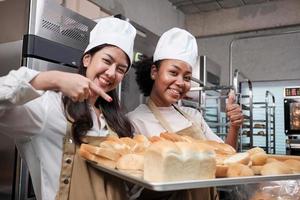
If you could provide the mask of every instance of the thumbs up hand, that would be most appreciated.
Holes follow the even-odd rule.
[[[231,90],[228,95],[228,100],[226,106],[226,112],[230,122],[231,126],[238,127],[240,127],[244,120],[241,108],[236,102],[235,94],[233,90]]]

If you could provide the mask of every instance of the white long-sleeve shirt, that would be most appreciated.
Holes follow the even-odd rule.
[[[155,136],[159,136],[159,134],[166,131],[155,117],[151,110],[144,104],[140,104],[135,110],[131,112],[127,115],[135,128],[135,131],[148,137]],[[187,119],[181,114],[172,106],[168,107],[158,107],[158,109],[161,114],[169,124],[174,132],[179,131],[191,126],[192,122]],[[192,108],[186,107],[181,107],[179,108],[189,115],[189,116],[200,124],[204,134],[208,140],[214,140],[219,142],[223,142],[223,140],[213,133],[203,118],[201,113],[197,110]]]
[[[39,72],[23,67],[22,66],[19,70],[10,72],[7,76],[0,77],[0,132],[15,139],[16,144],[20,154],[27,164],[31,175],[36,196],[38,200],[54,200],[59,186],[59,178],[61,166],[63,137],[66,133],[67,121],[63,110],[63,106],[61,98],[62,94],[52,91],[36,91],[29,83]],[[92,136],[104,136],[108,133],[103,128],[106,120],[101,116],[98,120],[95,112],[92,108],[90,109],[93,121],[93,128],[86,134]],[[97,124],[99,119],[101,127]]]

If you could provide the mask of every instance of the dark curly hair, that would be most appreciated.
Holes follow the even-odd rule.
[[[105,101],[105,100],[99,96],[95,103],[95,107],[101,110],[108,125],[113,131],[117,133],[119,137],[133,137],[133,127],[129,120],[125,115],[120,106],[119,101],[116,90],[113,90],[106,93],[112,97],[113,101],[109,102]],[[62,98],[67,118],[72,124],[72,131],[75,142],[80,144],[81,142],[80,137],[86,135],[88,130],[90,130],[93,126],[93,122],[88,103],[86,100],[83,102],[73,102],[68,96],[63,96]],[[92,56],[94,55],[103,48],[110,45],[105,44],[96,47],[90,50],[83,55],[89,54]],[[83,66],[83,58],[82,56],[80,67],[79,65],[78,73],[86,77],[86,67]],[[128,56],[127,58],[128,63],[130,63]]]
[[[152,65],[154,65],[159,69],[161,61],[159,61],[153,62],[153,57],[149,57],[151,58],[146,58],[133,64],[134,69],[135,67],[136,80],[138,85],[141,92],[144,96],[149,96],[151,92],[154,82],[155,81],[151,79],[151,69]]]

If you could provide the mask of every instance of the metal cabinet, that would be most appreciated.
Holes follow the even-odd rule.
[[[248,95],[241,95],[242,103],[241,101],[242,108],[244,115],[245,120],[242,126],[242,132],[240,140],[240,148],[242,152],[256,146],[263,148],[267,153],[276,154],[275,127],[275,98],[273,94],[269,91],[265,91],[265,97],[264,101],[257,102],[253,101],[253,96],[252,85],[250,81],[248,83],[249,88],[248,89]]]

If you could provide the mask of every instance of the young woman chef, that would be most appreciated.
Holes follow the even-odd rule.
[[[172,28],[164,33],[160,38],[156,47],[153,58],[147,59],[136,64],[136,79],[140,89],[144,96],[149,96],[147,103],[139,106],[128,115],[135,128],[135,132],[151,137],[166,131],[190,136],[195,138],[215,140],[220,142],[224,142],[218,136],[213,133],[204,120],[201,114],[198,110],[187,107],[180,107],[175,103],[183,98],[191,88],[191,83],[192,71],[196,66],[198,51],[196,40],[190,33],[182,29],[176,28]],[[190,200],[194,199],[201,200],[208,200],[216,198],[216,194],[213,188],[198,189],[166,193],[156,193],[146,190],[143,191],[139,199],[179,199]],[[243,116],[240,107],[234,103],[234,95],[230,94],[227,106],[227,114],[230,120],[230,125],[229,132],[227,136],[226,142],[236,148],[237,135],[239,128],[243,120]]]
[[[95,139],[97,137],[84,137],[88,136],[104,136],[113,131],[120,136],[131,136],[133,132],[129,121],[121,111],[115,89],[122,80],[132,64],[134,39],[136,34],[135,28],[128,22],[110,17],[101,19],[90,33],[90,41],[83,55],[78,74],[55,71],[39,72],[23,67],[16,71],[12,71],[7,75],[0,78],[0,132],[14,138],[21,156],[25,159],[31,175],[35,193],[39,200],[67,199],[78,200],[87,199],[91,200],[96,199],[124,199],[125,192],[123,183],[117,179],[103,174],[89,166],[77,153],[78,147],[82,142],[89,142],[89,138]]]
[[[127,114],[135,127],[136,131],[149,137],[159,134],[166,131],[173,132],[180,134],[187,134],[197,138],[204,138],[223,142],[220,138],[212,132],[204,120],[201,114],[198,110],[187,107],[180,107],[176,105],[176,102],[182,99],[191,88],[191,80],[193,68],[195,68],[198,54],[198,49],[196,39],[188,32],[182,29],[176,28],[172,28],[164,33],[160,38],[156,47],[153,58],[146,59],[136,64],[136,79],[140,89],[144,96],[149,96],[147,103],[139,106],[133,111]],[[227,114],[230,120],[230,125],[229,132],[227,136],[226,143],[236,147],[237,135],[240,126],[243,121],[243,116],[239,105],[234,103],[234,95],[230,93],[226,108]]]

